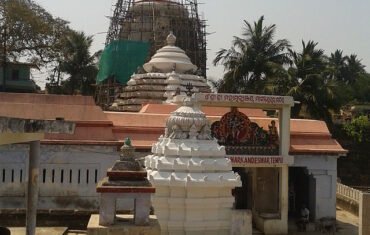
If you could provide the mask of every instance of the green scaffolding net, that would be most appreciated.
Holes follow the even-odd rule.
[[[99,67],[99,71],[97,77],[97,82],[98,84],[109,78],[114,78],[118,82],[122,84],[126,84],[130,78],[132,74],[136,71],[138,67],[143,65],[148,55],[150,44],[147,42],[137,41],[121,40],[117,40],[119,41],[114,41],[107,45],[104,50],[100,59]]]

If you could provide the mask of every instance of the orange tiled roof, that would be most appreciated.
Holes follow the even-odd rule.
[[[54,119],[58,117],[64,117],[64,119],[76,122],[75,135],[51,134],[47,134],[43,143],[50,144],[71,144],[94,145],[121,145],[124,138],[129,136],[136,147],[140,149],[149,149],[152,145],[164,131],[165,122],[170,113],[175,110],[178,106],[167,104],[151,104],[144,106],[140,113],[135,113],[103,112],[100,107],[96,106],[92,97],[79,96],[44,95],[34,94],[0,93],[0,116],[17,117],[36,119]],[[291,145],[290,149],[292,154],[342,154],[346,152],[331,136],[325,122],[314,120],[305,120],[291,119]],[[266,129],[273,119],[266,116],[263,110],[255,109],[239,109],[244,113],[253,121],[262,127]],[[228,112],[228,108],[214,107],[202,107],[203,110],[212,122],[220,119],[224,113]]]
[[[49,95],[26,93],[0,93],[0,116],[10,116],[19,118],[38,119],[55,119],[62,116],[65,120],[76,121],[104,120],[107,121],[108,119],[99,106],[96,106],[92,97],[84,96]]]

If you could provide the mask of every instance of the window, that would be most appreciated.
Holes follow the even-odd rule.
[[[19,70],[15,69],[11,71],[13,72],[12,73],[11,80],[20,80],[19,74]]]

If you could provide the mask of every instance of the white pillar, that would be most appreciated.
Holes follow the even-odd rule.
[[[279,112],[279,139],[280,143],[279,152],[281,156],[283,156],[285,164],[281,167],[280,188],[280,209],[282,226],[280,232],[284,233],[288,233],[288,188],[289,168],[287,164],[288,162],[290,163],[289,157],[290,143],[290,122],[291,106],[284,106]]]
[[[150,194],[145,194],[138,196],[135,199],[134,221],[135,224],[140,226],[149,224],[149,220],[151,201],[150,202],[151,199]]]
[[[282,225],[282,232],[287,234],[288,232],[288,185],[289,170],[288,165],[283,165],[281,168],[280,187],[281,187],[280,196],[280,209]]]
[[[289,106],[284,106],[283,108],[279,110],[279,135],[280,135],[279,139],[280,149],[280,155],[286,158],[289,156],[290,142],[290,119],[291,107]]]
[[[99,221],[99,225],[106,226],[113,225],[115,221],[116,213],[116,201],[117,199],[115,194],[113,193],[101,193],[100,198]]]
[[[26,235],[35,235],[36,225],[37,208],[38,200],[38,180],[39,172],[40,150],[40,141],[30,141],[29,161],[28,178],[27,199],[26,204],[27,208],[26,215]]]

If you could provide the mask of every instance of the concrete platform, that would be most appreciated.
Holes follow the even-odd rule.
[[[87,234],[90,235],[143,235],[141,234],[150,235],[160,235],[160,226],[156,217],[157,216],[151,215],[150,217],[150,221],[148,226],[138,226],[134,225],[133,220],[133,215],[117,215],[116,221],[117,221],[115,225],[109,226],[99,226],[99,214],[93,214],[90,218],[87,228]]]
[[[66,233],[67,229],[67,227],[37,227],[36,230],[36,235],[62,235]],[[11,233],[11,235],[25,235],[26,233],[26,228],[24,227],[11,227],[7,228],[10,229]]]

